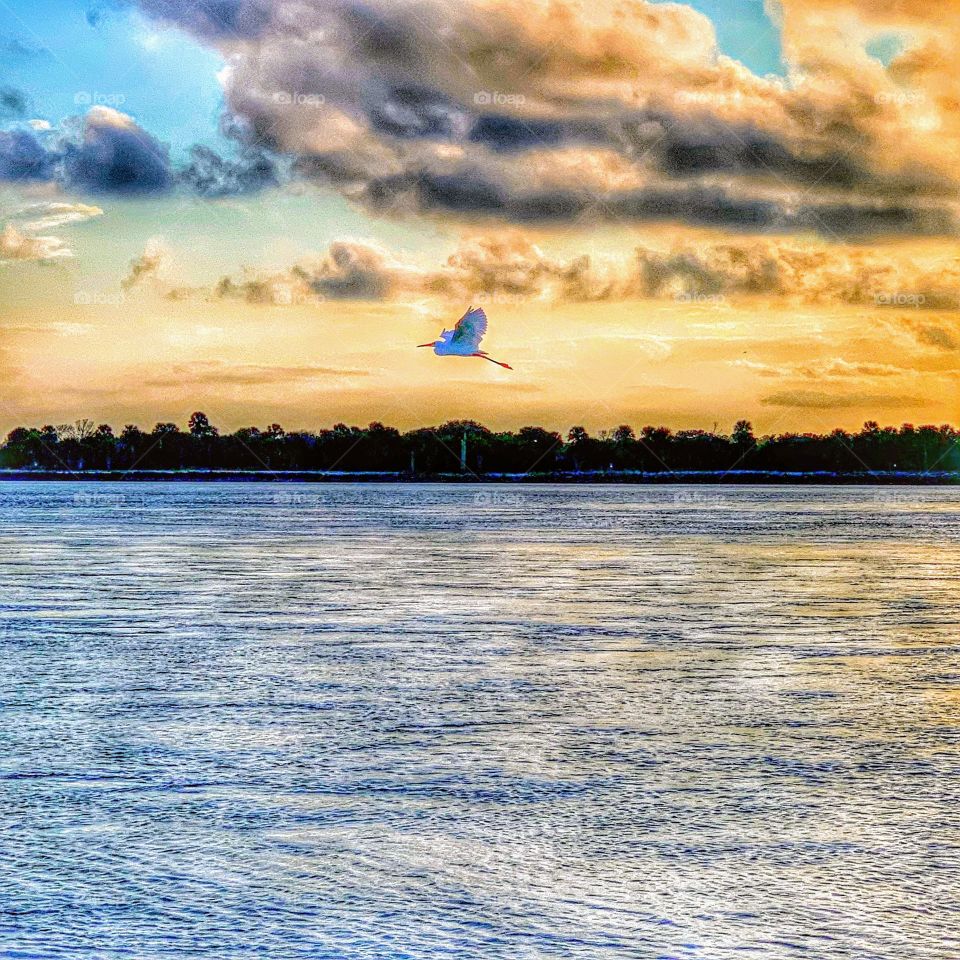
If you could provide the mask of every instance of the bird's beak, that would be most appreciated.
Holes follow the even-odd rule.
[[[417,345],[418,349],[420,347],[431,347],[435,346],[436,341],[433,342]]]

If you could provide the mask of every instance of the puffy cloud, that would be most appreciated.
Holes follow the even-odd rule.
[[[17,222],[8,222],[0,234],[0,264],[15,261],[29,261],[48,262],[70,257],[74,254],[64,240],[41,232],[94,218],[104,214],[100,208],[87,204],[51,202],[30,205],[15,213],[12,218]]]
[[[693,297],[776,298],[808,305],[861,305],[900,315],[907,312],[953,309],[960,305],[960,258],[929,253],[918,255],[897,247],[870,248],[811,241],[759,238],[720,242],[701,238],[680,240],[666,249],[643,246],[622,255],[560,257],[546,251],[518,231],[466,238],[442,263],[426,266],[395,256],[378,247],[350,241],[334,241],[325,256],[305,259],[288,270],[272,273],[249,268],[241,278],[223,277],[214,294],[264,304],[287,304],[349,299],[375,301],[405,296],[425,296],[457,301],[516,301],[538,299],[559,302],[619,301],[649,298],[681,300]],[[191,295],[187,290],[170,292],[178,299]]]
[[[803,304],[855,304],[897,309],[951,309],[960,305],[960,258],[912,255],[896,248],[871,249],[818,242],[760,238],[735,241],[681,240],[668,249],[638,246],[631,257],[601,259],[584,255],[564,259],[551,256],[517,233],[468,240],[441,266],[424,277],[423,290],[466,300],[484,295],[539,297],[567,302],[722,295],[726,297],[783,297]]]
[[[59,238],[51,236],[30,236],[22,232],[11,224],[7,224],[0,234],[0,263],[11,261],[49,261],[72,256],[72,252]]]
[[[165,191],[172,185],[172,179],[167,148],[139,126],[129,117],[111,108],[96,106],[81,120],[74,119],[62,136],[56,136],[44,129],[0,131],[0,180],[18,181],[57,180],[68,188],[98,193],[153,193]]]
[[[219,197],[253,192],[279,183],[279,174],[276,162],[261,151],[251,151],[237,160],[225,159],[206,146],[196,145],[190,149],[190,163],[178,173],[178,180],[189,187],[200,196]]]
[[[253,192],[280,183],[279,162],[258,149],[245,149],[237,159],[224,158],[206,146],[196,145],[190,149],[188,162],[180,169],[173,169],[167,147],[125,114],[106,106],[95,106],[82,118],[70,118],[58,132],[45,121],[30,121],[31,130],[0,131],[0,180],[15,181],[54,180],[68,189],[97,194],[163,194],[180,184],[201,197],[219,197]]]
[[[50,202],[29,205],[15,215],[20,224],[8,223],[0,236],[0,262],[19,261],[49,261],[70,257],[74,254],[64,241],[57,237],[44,234],[40,232],[102,216],[103,210],[98,207],[81,203]]]
[[[67,142],[64,154],[64,174],[67,185],[96,192],[131,193],[154,193],[166,191],[172,183],[168,149],[134,122],[130,117],[109,107],[95,106],[88,111],[84,121],[82,135],[78,144]]]
[[[294,275],[304,280],[312,290],[324,297],[332,299],[381,300],[387,297],[395,283],[397,270],[388,264],[386,256],[377,249],[357,244],[338,242],[331,244],[328,256],[314,269],[299,267],[294,269]]]
[[[287,271],[273,274],[248,270],[242,278],[223,277],[214,289],[217,297],[234,297],[261,304],[299,304],[329,300],[354,300],[377,301],[403,296],[434,296],[446,299],[482,302],[490,298],[515,299],[544,298],[567,301],[601,300],[626,295],[634,280],[611,269],[603,271],[595,269],[586,255],[566,260],[549,256],[521,234],[479,237],[465,242],[443,263],[429,270],[395,257],[378,247],[351,241],[334,241],[324,257],[303,260]]]
[[[295,302],[301,304],[305,302],[306,295],[301,292],[300,284],[294,284],[288,274],[282,274],[266,277],[253,274],[248,270],[240,280],[227,276],[222,277],[215,288],[214,295],[220,299],[241,299],[250,304],[267,305],[289,305]],[[180,288],[170,293],[171,299],[185,299],[191,292],[185,288]]]
[[[678,247],[668,253],[638,247],[637,261],[643,292],[648,296],[656,297],[667,293],[671,294],[766,293],[774,292],[780,285],[779,265],[769,250],[757,245],[751,247],[722,244],[711,247]]]
[[[960,258],[913,254],[891,247],[878,249],[810,241],[760,238],[725,241],[684,238],[665,250],[639,245],[631,256],[596,258],[584,254],[565,259],[549,255],[518,232],[469,239],[438,268],[425,274],[421,288],[426,292],[467,300],[485,295],[545,299],[568,302],[723,295],[727,297],[780,297],[806,304],[847,304],[896,309],[952,309],[960,306]]]
[[[25,181],[46,180],[53,176],[57,159],[55,154],[47,150],[32,132],[15,130],[16,131],[0,131],[0,180],[15,181]]]
[[[0,179],[63,179],[69,186],[94,192],[158,192],[180,183],[201,195],[214,197],[248,192],[277,183],[288,158],[297,174],[326,184],[380,215],[428,214],[461,220],[546,225],[597,221],[674,222],[755,232],[817,233],[829,238],[893,235],[955,235],[958,229],[955,154],[960,147],[959,92],[947,45],[932,27],[929,11],[902,0],[871,4],[863,0],[781,0],[786,77],[759,77],[717,50],[712,23],[687,5],[608,0],[534,0],[521,6],[500,0],[414,0],[400,5],[388,0],[138,0],[144,13],[213,45],[226,57],[224,130],[244,148],[234,160],[197,146],[183,170],[172,171],[165,146],[122,114],[100,107],[92,109],[80,131],[59,141],[22,132],[0,135]],[[893,28],[903,36],[903,48],[887,68],[866,51],[871,39]],[[939,29],[960,40],[960,18],[945,11]]]
[[[897,248],[870,248],[841,246],[831,244],[759,238],[734,242],[681,242],[668,251],[639,248],[637,254],[643,293],[649,296],[685,294],[766,295],[784,296],[805,303],[863,304],[886,308],[946,309],[960,306],[960,258],[911,254]]]
[[[156,276],[170,258],[170,250],[161,238],[150,238],[142,254],[132,260],[127,274],[121,281],[121,287],[127,291],[150,277]]]
[[[547,297],[567,301],[584,301],[610,298],[619,283],[614,277],[599,274],[593,267],[589,256],[583,255],[565,261],[548,255],[521,234],[513,234],[482,237],[466,242],[436,271],[425,277],[423,285],[425,291],[457,299],[478,301],[488,297],[523,298]],[[625,286],[621,280],[618,287],[622,293]]]
[[[824,50],[816,49],[817,23],[800,0],[782,0],[789,78],[758,77],[718,52],[711,21],[684,4],[536,0],[522,5],[490,0],[450,4],[440,0],[327,2],[323,0],[204,0],[139,0],[146,14],[189,31],[221,50],[229,65],[223,76],[228,107],[225,129],[246,145],[291,156],[301,174],[328,184],[380,214],[431,213],[460,219],[549,224],[598,219],[737,227],[749,231],[817,231],[826,236],[955,233],[957,187],[950,150],[957,142],[933,145],[930,132],[943,122],[947,101],[930,94],[922,112],[911,108],[905,83],[933,88],[951,70],[947,58],[918,54],[933,35],[918,38],[911,67],[906,53],[887,69],[863,50],[844,50],[831,26]],[[832,5],[862,19],[864,46],[882,22],[904,20],[901,3],[867,16],[868,4],[838,1]]]
[[[416,269],[412,265],[400,263],[375,246],[347,241],[336,241],[330,245],[326,257],[306,259],[284,272],[269,274],[248,270],[243,278],[222,277],[215,289],[215,296],[222,298],[241,298],[249,303],[280,305],[316,303],[328,300],[356,300],[379,301],[403,290],[409,291],[417,288],[419,282]]]

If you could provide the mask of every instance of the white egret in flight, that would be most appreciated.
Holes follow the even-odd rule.
[[[487,330],[487,319],[483,309],[470,307],[457,323],[453,330],[443,330],[438,340],[428,343],[418,345],[418,347],[433,347],[436,355],[447,356],[480,357],[507,369],[513,369],[509,364],[494,360],[484,351],[479,350],[480,343]]]

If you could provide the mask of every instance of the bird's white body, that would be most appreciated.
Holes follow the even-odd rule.
[[[509,365],[492,359],[483,351],[479,349],[480,343],[487,330],[487,319],[483,308],[474,309],[471,307],[458,322],[453,330],[444,329],[437,340],[427,344],[418,345],[423,347],[432,346],[435,354],[441,356],[481,357],[507,369],[512,369]]]
[[[471,340],[463,339],[458,342],[455,338],[455,330],[442,330],[438,340],[434,342],[434,353],[439,356],[469,356],[479,351],[480,336]]]

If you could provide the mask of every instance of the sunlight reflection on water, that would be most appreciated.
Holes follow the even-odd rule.
[[[960,957],[959,722],[960,492],[949,489],[779,488],[3,483],[0,487],[0,864],[0,954],[13,956],[220,957],[702,957],[931,958]]]

